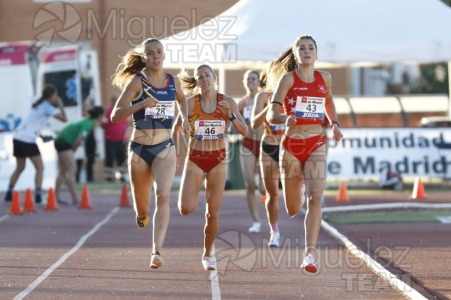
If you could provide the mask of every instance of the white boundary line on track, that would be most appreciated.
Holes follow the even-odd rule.
[[[370,269],[377,275],[386,281],[408,299],[417,300],[428,300],[424,296],[407,284],[399,279],[368,255],[362,251],[345,236],[339,232],[336,228],[327,223],[327,222],[322,219],[321,226],[328,234],[336,239],[344,245],[348,250],[350,254],[356,257],[366,264],[366,266]],[[391,203],[393,204],[362,205],[352,206],[347,206],[348,210],[342,209],[334,210],[334,207],[328,208],[323,208],[323,212],[362,210],[375,209],[398,208],[424,207],[431,208],[429,205],[416,203]],[[451,208],[451,205],[445,205],[444,207],[440,206],[434,208]],[[359,206],[367,207],[360,209]],[[347,207],[339,207],[343,209]],[[441,204],[437,204],[436,206]]]
[[[322,209],[322,213],[333,212],[340,212],[357,211],[372,210],[395,209],[423,208],[430,209],[451,209],[451,203],[417,203],[401,202],[396,203],[377,204],[355,205],[351,205],[332,207],[326,207]]]
[[[212,300],[221,300],[221,295],[219,283],[219,275],[216,267],[216,270],[208,271],[210,272],[209,276],[210,276],[211,285],[212,295]],[[216,259],[215,252],[215,247],[213,243],[212,252],[213,255]]]
[[[0,218],[0,222],[1,222],[9,218],[9,215],[5,215],[1,217]]]
[[[91,236],[95,233],[112,218],[113,215],[117,213],[120,209],[120,207],[114,207],[110,212],[105,218],[94,226],[90,231],[80,238],[80,239],[74,247],[59,258],[60,259],[50,267],[40,276],[25,289],[13,299],[16,300],[22,299],[32,292],[36,287],[50,275],[56,269],[63,263],[73,254],[81,248],[90,236]]]

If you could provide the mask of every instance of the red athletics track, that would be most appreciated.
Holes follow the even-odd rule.
[[[80,210],[76,208],[60,206],[60,212],[45,212],[41,207],[37,213],[30,215],[3,217],[9,209],[6,204],[0,205],[0,299],[57,299],[219,299],[406,299],[401,293],[377,276],[344,248],[339,242],[322,231],[318,242],[319,250],[319,272],[315,275],[306,274],[299,268],[304,235],[302,214],[294,218],[288,217],[280,199],[280,226],[283,248],[269,250],[266,246],[269,229],[265,221],[264,208],[260,206],[262,233],[250,234],[246,231],[251,223],[243,191],[226,192],[220,217],[220,225],[216,248],[219,269],[214,278],[209,278],[209,273],[203,270],[200,261],[202,252],[204,216],[204,198],[202,193],[198,210],[190,216],[180,216],[176,208],[177,192],[171,194],[171,219],[164,248],[161,252],[166,263],[160,270],[151,270],[148,266],[151,248],[151,229],[140,231],[134,223],[134,210],[127,208],[118,208],[120,191],[110,192],[91,192],[92,210]],[[412,281],[413,287],[428,298],[432,295]]]
[[[451,250],[451,223],[396,223],[390,224],[384,223],[376,224],[340,225],[334,225],[338,230],[347,237],[366,253],[370,254],[373,258],[378,256],[378,261],[394,274],[412,286],[419,285],[425,290],[424,294],[427,299],[451,299],[451,277],[450,272]],[[329,197],[328,206],[342,206],[366,204],[399,203],[428,205],[441,204],[451,204],[451,191],[443,190],[430,191],[426,189],[426,198],[421,200],[408,200],[411,193],[406,191],[398,192],[381,191],[376,194],[371,193],[351,195],[351,201],[347,203],[338,203]]]

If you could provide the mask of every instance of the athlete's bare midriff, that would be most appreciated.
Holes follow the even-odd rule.
[[[134,128],[131,135],[131,140],[137,143],[144,145],[155,145],[163,142],[171,138],[171,129],[140,129]]]

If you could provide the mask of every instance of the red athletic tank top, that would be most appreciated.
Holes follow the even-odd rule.
[[[218,120],[221,121],[225,121],[225,128],[227,128],[229,120],[228,120],[227,116],[222,113],[219,109],[218,103],[223,100],[223,94],[217,93],[217,103],[216,110],[211,113],[205,113],[202,108],[200,100],[201,98],[200,94],[196,94],[194,97],[194,105],[192,113],[189,117],[190,129],[190,137],[194,138],[196,133],[197,136],[199,132],[196,132],[196,121],[214,121]],[[202,133],[205,138],[201,138],[205,140],[223,139],[217,136],[214,139],[215,134],[211,133],[212,138],[206,138],[210,133],[205,131]],[[206,128],[206,130],[210,130],[216,126],[215,124],[211,124],[210,128]],[[204,124],[197,124],[200,125],[204,126]]]
[[[283,102],[283,107],[286,115],[295,115],[297,119],[297,125],[308,124],[321,124],[325,115],[325,103],[327,95],[327,88],[323,78],[320,72],[314,70],[314,81],[310,83],[306,83],[300,79],[296,71],[292,72],[294,81]]]

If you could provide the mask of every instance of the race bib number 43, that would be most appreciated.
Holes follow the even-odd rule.
[[[297,96],[295,111],[296,118],[300,118],[315,119],[322,120],[324,116],[325,98],[301,96]]]
[[[195,121],[195,136],[194,134],[195,139],[202,140],[220,140],[224,138],[225,126],[225,121],[223,120],[197,120],[199,121]]]
[[[145,116],[146,120],[151,119],[174,119],[175,111],[175,101],[159,101],[157,105],[154,107],[147,107],[145,110]]]

